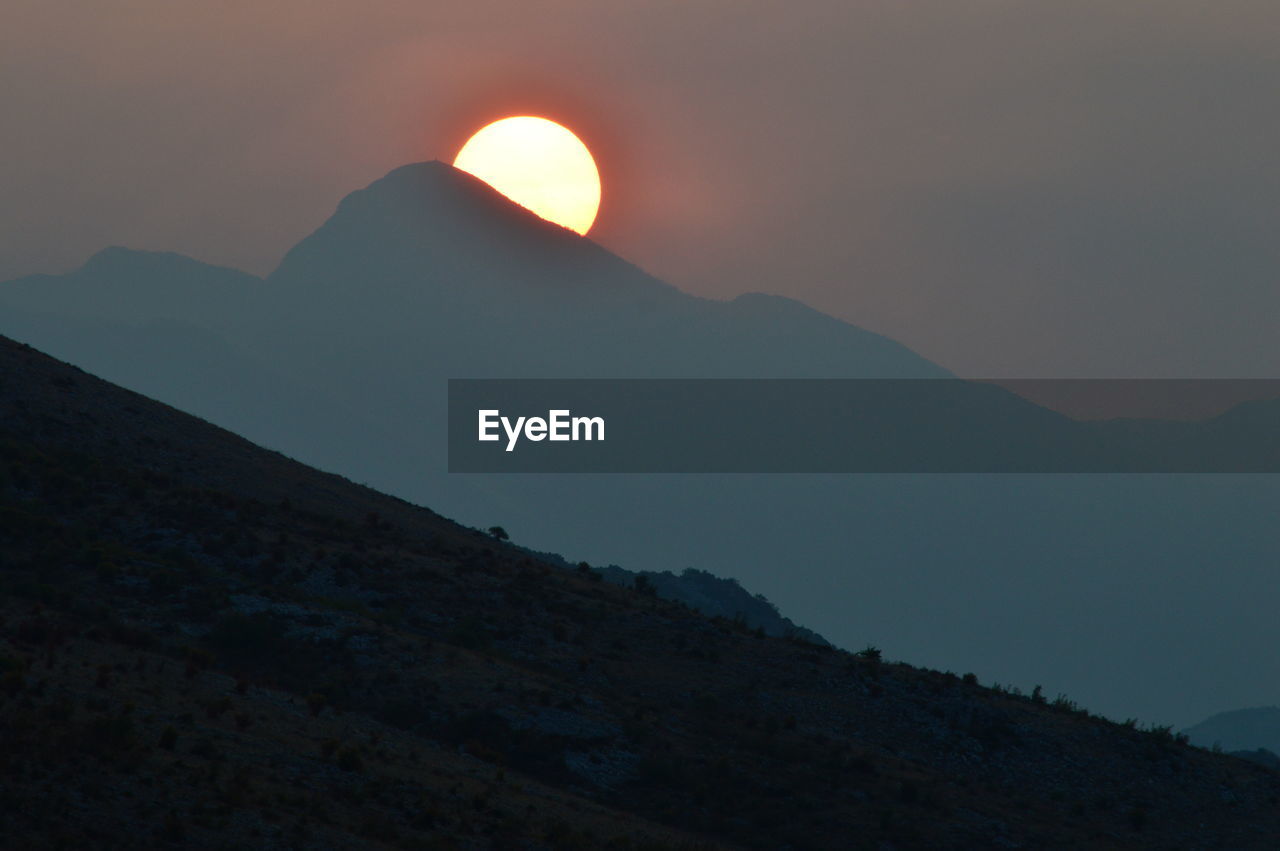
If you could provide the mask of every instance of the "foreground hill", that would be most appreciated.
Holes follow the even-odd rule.
[[[1271,848],[1280,832],[1280,775],[1260,766],[1185,746],[1164,730],[1142,731],[1088,716],[1064,699],[1054,703],[983,688],[973,681],[761,633],[597,578],[599,573],[552,566],[427,511],[307,467],[0,338],[0,831],[30,847],[134,847],[169,842],[201,847],[794,847],[1087,847]]]

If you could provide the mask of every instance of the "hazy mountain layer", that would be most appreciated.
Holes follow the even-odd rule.
[[[766,594],[793,617],[846,647],[877,643],[894,655],[952,668],[977,664],[996,680],[1061,689],[1119,717],[1190,720],[1226,702],[1242,705],[1275,699],[1259,684],[1280,681],[1280,660],[1257,649],[1280,641],[1270,569],[1280,558],[1280,485],[1260,476],[725,476],[445,476],[443,385],[448,377],[929,377],[947,374],[896,343],[777,296],[749,295],[723,303],[687,296],[581,237],[540,220],[474,179],[437,162],[403,167],[344,200],[327,223],[296,246],[266,281],[176,257],[110,249],[68,276],[31,278],[0,285],[0,329],[115,381],[191,411],[289,455],[484,526],[500,524],[534,548],[638,570],[706,569]]]
[[[1192,743],[1207,748],[1215,747],[1227,751],[1253,751],[1264,749],[1274,754],[1280,754],[1280,707],[1271,706],[1237,710],[1216,714],[1184,731]]]

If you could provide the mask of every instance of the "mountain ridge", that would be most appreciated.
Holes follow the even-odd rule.
[[[315,280],[316,262],[331,266],[336,277],[356,272],[365,277],[387,274],[420,274],[445,262],[445,273],[468,273],[497,259],[535,267],[550,266],[548,273],[538,275],[534,282],[542,286],[578,281],[584,273],[622,274],[620,281],[637,292],[653,291],[674,292],[675,288],[653,277],[584,236],[558,225],[511,201],[483,181],[438,160],[400,166],[364,188],[345,195],[322,225],[291,248],[267,280],[273,283]],[[573,289],[578,296],[591,293],[590,287],[578,286]]]

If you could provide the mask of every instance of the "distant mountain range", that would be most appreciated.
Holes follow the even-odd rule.
[[[800,626],[781,614],[776,606],[762,595],[749,593],[735,579],[719,577],[704,571],[688,568],[677,574],[671,571],[630,571],[615,565],[596,567],[583,562],[575,566],[558,554],[530,552],[541,559],[559,566],[598,574],[611,583],[648,592],[657,597],[681,603],[704,615],[726,619],[769,636],[790,638],[820,645],[831,646],[829,642],[813,631]]]
[[[1280,707],[1269,706],[1221,712],[1183,731],[1192,743],[1207,748],[1214,748],[1229,752],[1266,750],[1273,755],[1280,754]]]
[[[224,430],[0,337],[0,768],[0,835],[25,847],[594,848],[1162,848],[1271,850],[1280,831],[1280,772],[1186,745],[1167,728],[1140,728],[1095,717],[1064,697],[981,686],[975,678],[888,662],[874,647],[852,654],[798,636],[772,637],[735,616],[707,617],[648,591],[675,578],[661,575],[620,588],[595,570],[553,563],[428,510],[290,460]],[[678,578],[713,600],[724,581],[694,572]]]
[[[484,527],[498,522],[532,548],[655,574],[690,564],[763,592],[796,619],[847,648],[877,643],[900,655],[952,668],[981,658],[1001,681],[1050,682],[1118,715],[1196,717],[1209,699],[1255,701],[1257,684],[1280,678],[1280,662],[1221,665],[1219,660],[1252,658],[1251,641],[1280,639],[1280,626],[1261,602],[1269,585],[1260,568],[1280,560],[1280,543],[1272,533],[1280,488],[1267,477],[1068,477],[448,476],[444,456],[444,380],[451,377],[947,377],[950,373],[897,343],[781,297],[755,294],[724,302],[690,297],[587,240],[513,205],[486,185],[439,162],[406,166],[350,196],[265,279],[167,254],[107,249],[67,276],[35,276],[0,284],[0,330],[108,379],[217,423],[268,447]],[[992,423],[1016,435],[1027,421],[1063,428],[1066,419],[1006,394]],[[1236,412],[1218,423],[1247,435],[1267,434],[1276,412],[1264,406]],[[1186,689],[1187,665],[1217,677],[1213,688]],[[1153,439],[1176,448],[1187,430],[1176,426]]]

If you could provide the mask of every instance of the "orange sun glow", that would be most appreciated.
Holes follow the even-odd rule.
[[[562,125],[541,117],[515,116],[490,123],[474,134],[458,152],[452,165],[481,179],[512,200],[548,220],[585,236],[596,219],[601,197],[601,185],[598,171],[591,153],[578,137]]]

